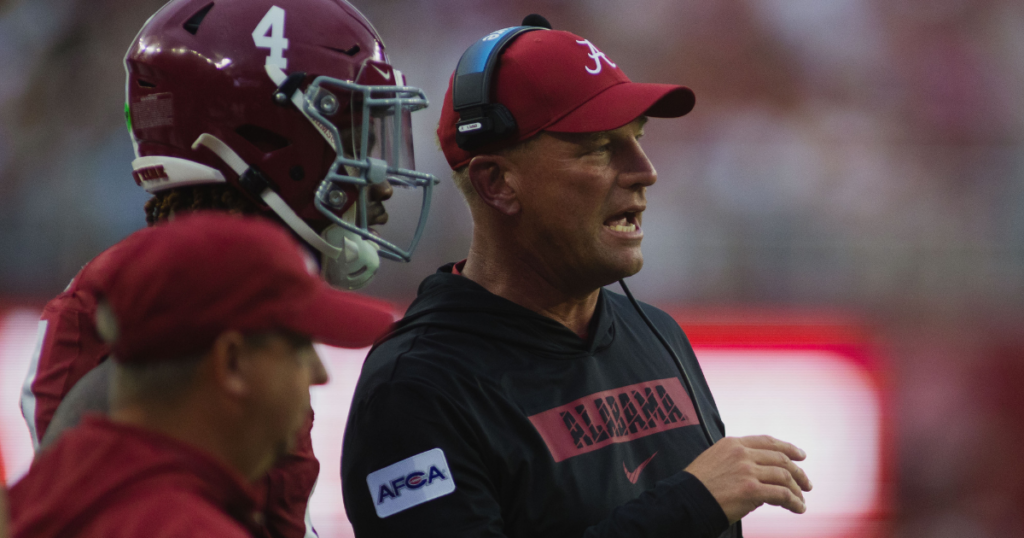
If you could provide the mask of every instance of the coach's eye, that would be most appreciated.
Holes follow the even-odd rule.
[[[600,154],[605,153],[611,151],[612,147],[612,141],[607,141],[603,143],[596,144],[592,147],[588,153],[593,154]]]

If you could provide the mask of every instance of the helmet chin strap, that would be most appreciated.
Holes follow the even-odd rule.
[[[351,290],[363,287],[372,279],[380,265],[379,247],[376,243],[362,239],[359,235],[333,223],[324,230],[323,236],[330,244],[345,244],[346,259],[343,263],[340,259],[323,259],[321,274],[325,280],[335,286]],[[354,204],[342,217],[346,222],[353,222],[356,217],[356,208]]]
[[[371,280],[379,266],[379,256],[375,244],[364,240],[357,235],[339,226],[332,224],[325,229],[321,237],[304,221],[293,210],[275,191],[268,187],[260,195],[261,199],[298,235],[323,255],[321,262],[323,275],[326,281],[334,286],[355,289],[363,286]],[[201,145],[213,152],[240,177],[251,168],[226,144],[215,136],[204,132],[191,146],[194,151]],[[342,218],[356,217],[354,205]]]

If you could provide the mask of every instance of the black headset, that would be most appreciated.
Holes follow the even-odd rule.
[[[510,27],[490,33],[469,47],[460,58],[455,73],[452,92],[454,109],[460,116],[456,131],[456,143],[462,150],[471,151],[510,134],[516,130],[516,121],[508,109],[500,103],[491,103],[491,85],[500,54],[516,37],[529,31],[551,29],[550,23],[540,15],[533,14],[524,18],[522,26]]]

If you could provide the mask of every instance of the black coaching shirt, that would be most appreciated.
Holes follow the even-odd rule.
[[[740,535],[702,483],[683,469],[708,446],[676,364],[625,297],[602,289],[587,342],[559,323],[491,293],[469,279],[452,274],[450,264],[421,283],[419,295],[395,330],[372,350],[365,363],[354,396],[343,444],[342,473],[345,506],[357,536],[531,537],[628,536],[718,537]],[[690,345],[676,323],[665,313],[645,304],[644,309],[681,358],[716,438],[724,434],[724,426]]]

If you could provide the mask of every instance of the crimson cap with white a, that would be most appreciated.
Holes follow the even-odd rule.
[[[98,331],[111,345],[111,354],[118,362],[152,362],[190,356],[207,351],[218,336],[229,329],[249,333],[286,330],[332,346],[358,348],[369,346],[393,323],[392,309],[387,303],[331,288],[318,277],[316,264],[306,250],[280,226],[264,218],[235,216],[220,212],[200,212],[136,232],[93,262],[108,265],[108,278],[91,289],[110,306],[97,312]]]
[[[695,98],[691,89],[679,85],[632,82],[615,62],[587,40],[570,32],[551,30],[535,30],[518,35],[502,52],[491,87],[491,102],[504,105],[516,120],[517,130],[511,135],[472,151],[463,150],[456,143],[456,125],[460,118],[453,105],[451,78],[444,102],[437,132],[445,156],[452,169],[457,169],[467,164],[473,156],[495,151],[531,137],[543,130],[558,132],[597,132],[616,129],[643,115],[666,118],[683,116],[693,109]]]

